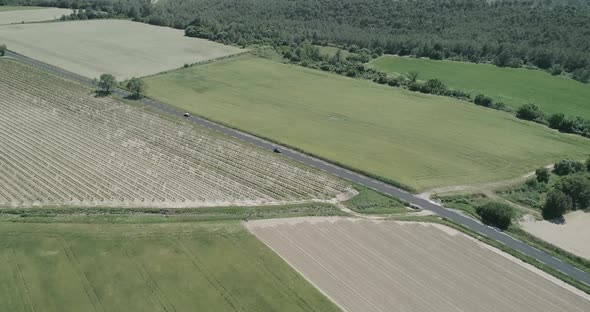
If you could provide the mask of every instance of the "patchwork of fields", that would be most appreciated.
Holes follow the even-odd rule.
[[[0,195],[0,206],[22,206],[53,205],[131,207],[189,207],[231,205],[255,205],[331,198],[348,189],[346,183],[331,176],[283,159],[279,156],[233,140],[194,125],[165,117],[110,98],[97,98],[91,90],[9,59],[0,59]]]
[[[251,56],[242,56],[179,70],[143,79],[148,85],[148,94],[161,101],[205,117],[279,141],[331,160],[397,181],[419,190],[439,186],[468,184],[513,178],[563,158],[584,158],[590,151],[590,142],[584,138],[560,134],[543,126],[519,120],[509,114],[480,107],[445,97],[426,95],[379,85],[372,82],[347,78],[315,70],[281,64]]]
[[[0,223],[0,306],[2,311],[18,312],[24,311],[65,312],[98,311],[121,312],[136,311],[293,311],[338,311],[338,309],[276,255],[237,223],[191,223],[119,225],[105,224],[42,224]]]
[[[58,19],[64,15],[68,15],[72,13],[72,9],[49,8],[27,7],[6,7],[0,6],[0,25],[34,22],[47,21]]]
[[[590,307],[590,296],[553,279],[525,264],[449,228],[437,225],[388,221],[380,222],[365,220],[337,218],[292,219],[251,221],[245,224],[251,231],[320,289],[344,310],[353,312],[388,311],[503,311],[525,312],[588,311]]]
[[[563,113],[569,116],[579,116],[590,119],[590,106],[588,102],[590,95],[590,86],[563,76],[555,77],[544,71],[508,68],[502,68],[488,64],[477,64],[462,62],[433,60],[391,56],[384,56],[370,62],[369,66],[391,74],[405,74],[411,71],[415,71],[419,73],[418,79],[423,80],[437,78],[452,88],[460,89],[475,95],[482,93],[504,103],[514,109],[524,104],[535,103],[546,113]]]
[[[186,63],[193,63],[230,55],[241,52],[243,50],[202,39],[184,37],[184,31],[123,20],[91,20],[41,24],[12,25],[0,27],[0,42],[6,43],[10,49],[27,56],[90,78],[96,78],[105,73],[111,73],[120,80],[149,75],[164,71],[181,67]]]

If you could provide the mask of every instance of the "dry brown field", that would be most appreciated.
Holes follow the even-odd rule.
[[[91,20],[89,21],[76,21],[36,24],[12,25],[0,27],[0,42],[6,43],[10,49],[33,58],[90,78],[96,78],[103,73],[112,74],[120,80],[144,76],[182,67],[186,63],[194,63],[239,53],[241,49],[202,39],[185,37],[183,31],[175,29],[122,20]]]
[[[93,90],[33,68],[11,59],[1,58],[0,66],[0,207],[21,207],[67,205],[71,206],[188,207],[234,205],[260,205],[331,199],[349,188],[347,183],[326,174],[285,159],[268,151],[262,150],[185,121],[181,116],[176,118],[160,115],[136,104],[128,104],[109,97],[96,97]]]
[[[72,9],[48,8],[40,8],[36,9],[11,10],[5,11],[0,10],[0,25],[34,22],[44,21],[48,21],[58,19],[64,15],[68,15],[72,13]]]
[[[412,222],[376,221],[333,217],[329,218],[305,218],[253,221],[245,223],[251,231],[345,311],[401,311],[408,312],[481,311],[556,312],[590,311],[590,299],[588,295],[520,261],[454,230],[440,225]]]

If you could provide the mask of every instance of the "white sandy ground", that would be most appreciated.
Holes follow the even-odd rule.
[[[44,9],[24,10],[19,10],[0,12],[0,25],[13,24],[25,22],[26,23],[31,22],[48,21],[58,19],[64,15],[69,15],[72,13],[72,9],[49,8],[42,8]]]
[[[565,222],[560,224],[544,220],[542,221],[536,221],[530,218],[524,219],[520,223],[524,230],[548,242],[574,254],[590,260],[590,212],[575,211],[569,213],[564,216]]]
[[[415,222],[383,221],[336,217],[306,218],[263,220],[244,222],[245,226],[344,311],[402,311],[406,312],[451,311],[536,311],[590,311],[590,296],[515,258],[450,228],[441,225]]]
[[[184,37],[184,31],[123,20],[90,20],[35,24],[9,25],[0,27],[0,42],[6,43],[10,49],[27,56],[90,78],[96,78],[104,73],[111,73],[119,80],[150,75],[165,71],[182,67],[185,63],[191,64],[243,52],[244,50],[203,39]]]

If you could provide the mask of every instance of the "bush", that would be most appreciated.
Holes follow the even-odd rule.
[[[526,104],[518,108],[516,115],[516,117],[521,119],[540,122],[544,120],[544,114],[536,104],[530,103],[531,104]]]
[[[562,192],[558,190],[551,190],[548,194],[544,205],[542,209],[542,214],[544,219],[552,219],[561,218],[565,212],[572,209],[572,203],[571,198]]]
[[[5,56],[6,50],[7,50],[7,46],[4,44],[0,44],[0,56]]]
[[[554,170],[553,170],[555,174],[562,176],[571,174],[584,171],[586,170],[586,165],[583,163],[579,161],[567,159],[557,162],[554,166]]]
[[[484,94],[479,94],[475,97],[474,102],[477,105],[488,107],[491,107],[493,103],[493,102],[491,98],[483,95]]]
[[[537,181],[541,183],[548,183],[550,178],[550,170],[544,167],[540,167],[542,168],[538,168],[535,172],[536,180]]]
[[[514,211],[512,207],[502,203],[496,202],[489,202],[476,208],[476,212],[481,218],[484,223],[490,225],[497,227],[505,231],[509,226],[514,215]]]
[[[552,114],[548,119],[548,126],[553,129],[557,129],[560,130],[561,128],[562,122],[564,121],[565,117],[565,115],[560,113],[555,113],[557,114]]]
[[[440,80],[436,79],[429,79],[428,81],[421,86],[421,88],[420,92],[425,93],[427,93],[439,95],[445,95],[447,92],[447,88]]]

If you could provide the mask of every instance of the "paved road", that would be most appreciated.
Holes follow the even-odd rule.
[[[234,129],[229,128],[198,117],[190,116],[187,120],[212,129],[233,137],[253,144],[261,148],[272,150],[276,147],[280,148],[283,156],[303,163],[310,166],[323,170],[332,174],[398,198],[449,219],[471,230],[489,238],[497,241],[537,260],[580,281],[590,285],[590,274],[580,270],[556,258],[506,234],[496,229],[486,226],[475,220],[454,211],[446,209],[439,205],[392,186],[371,178],[331,164],[324,161],[278,145]],[[16,53],[9,51],[6,55],[46,70],[52,73],[87,85],[95,86],[92,80]],[[145,98],[139,102],[164,112],[179,116],[184,113],[164,103]],[[118,89],[113,92],[119,96],[124,97],[128,96],[129,92]]]

